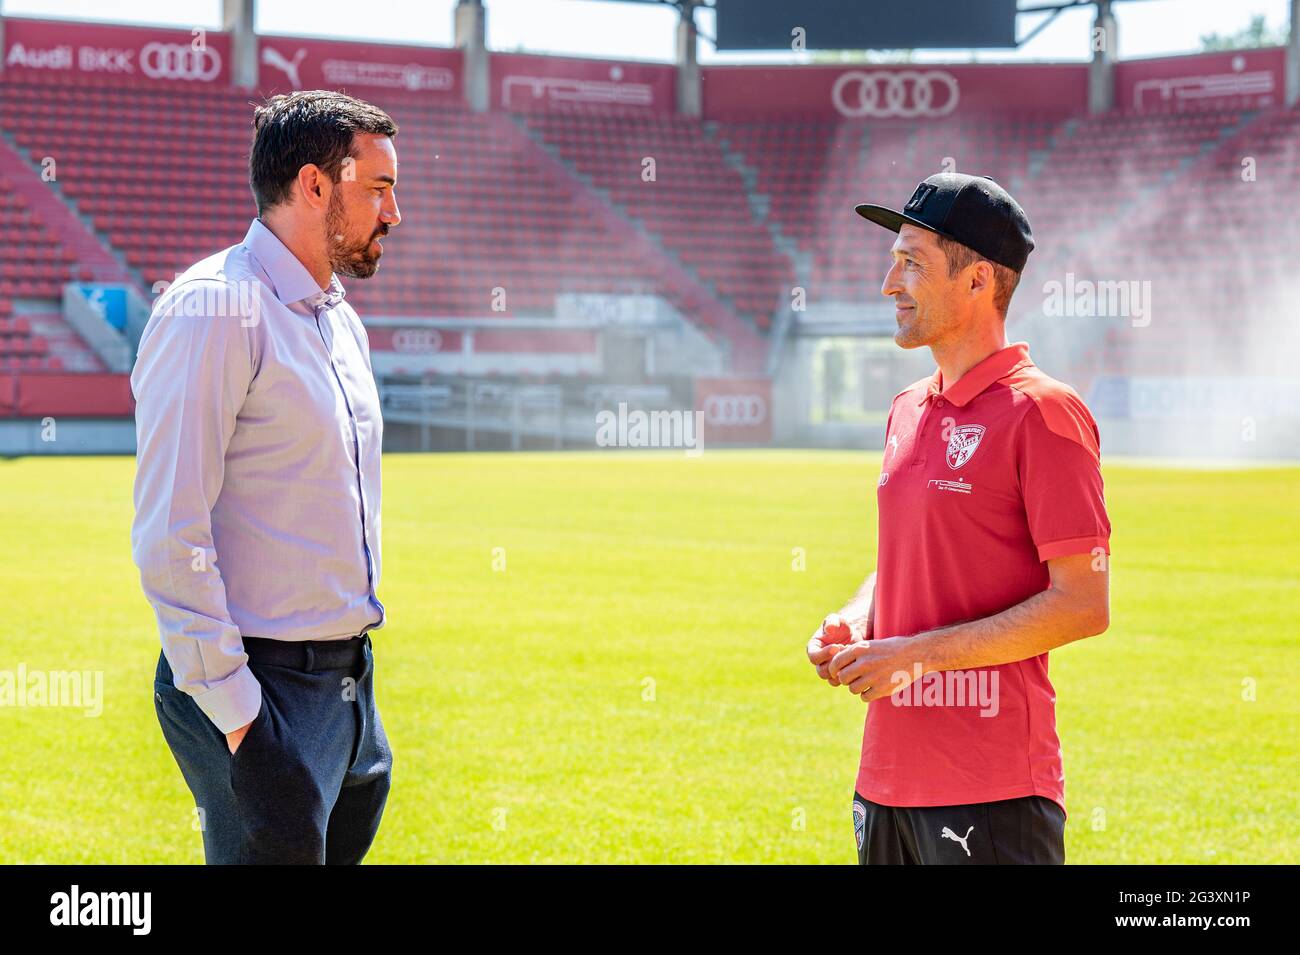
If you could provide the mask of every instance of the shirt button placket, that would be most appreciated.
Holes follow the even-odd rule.
[[[917,448],[913,458],[912,467],[917,468],[925,467],[927,460],[928,445],[931,434],[931,418],[933,409],[945,406],[945,400],[936,395],[927,400],[927,404],[917,436]]]
[[[334,329],[331,324],[331,333],[327,339],[324,330],[323,315],[331,305],[328,301],[320,301],[314,308],[318,330],[327,349],[349,418],[353,441],[353,461],[356,471],[358,492],[360,503],[360,515],[363,549],[366,560],[369,589],[369,597],[379,609],[382,619],[385,613],[382,605],[378,600],[374,587],[373,559],[368,542],[367,524],[365,511],[366,505],[362,471],[359,428],[343,378],[341,361],[333,353],[332,342]]]

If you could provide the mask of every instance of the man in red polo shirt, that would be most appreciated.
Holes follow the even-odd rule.
[[[858,214],[899,233],[881,293],[894,297],[900,347],[929,347],[939,368],[894,397],[878,485],[879,533],[877,568],[849,604],[826,619],[808,644],[808,656],[822,678],[870,702],[853,809],[860,863],[1062,863],[1064,859],[1064,777],[1047,651],[1108,628],[1109,523],[1104,506],[1097,425],[1077,392],[1034,367],[1025,342],[1007,343],[1004,326],[1007,306],[1034,242],[1020,205],[991,179],[943,172],[922,182],[901,213],[873,205],[857,205]]]

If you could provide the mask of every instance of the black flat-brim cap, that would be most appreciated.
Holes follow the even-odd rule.
[[[1022,271],[1035,244],[1027,218],[1019,203],[990,177],[956,173],[938,173],[923,180],[901,212],[873,204],[856,204],[855,211],[863,217],[895,232],[906,222],[937,233],[971,248],[984,258],[1018,272]]]

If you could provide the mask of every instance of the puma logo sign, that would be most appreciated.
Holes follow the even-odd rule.
[[[959,843],[965,851],[968,857],[972,856],[967,845],[967,840],[974,828],[972,825],[964,836],[957,836],[949,827],[944,827],[941,833],[941,838],[945,838]]]
[[[288,60],[278,51],[269,46],[262,49],[262,63],[271,66],[284,72],[291,85],[296,89],[300,89],[302,84],[298,72],[298,66],[307,53],[306,49],[301,48],[297,50],[292,60]]]

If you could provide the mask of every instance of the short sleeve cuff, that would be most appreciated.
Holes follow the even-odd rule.
[[[260,713],[262,692],[259,683],[246,663],[221,683],[193,698],[200,708],[224,735],[250,723]]]
[[[1110,554],[1108,538],[1101,536],[1087,536],[1048,542],[1038,546],[1037,551],[1040,562],[1060,557],[1082,554],[1090,554],[1099,549],[1108,555]]]

